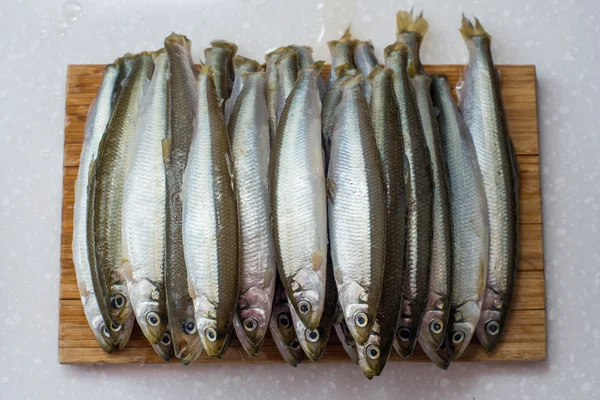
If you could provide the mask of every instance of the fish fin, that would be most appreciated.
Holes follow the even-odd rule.
[[[351,29],[351,25],[350,23],[344,33],[340,39],[340,41],[351,41],[352,39]]]
[[[427,21],[423,17],[423,11],[415,18],[413,18],[413,12],[412,8],[410,13],[401,10],[396,14],[396,18],[397,36],[399,37],[403,34],[409,32],[413,32],[417,34],[422,38],[428,30],[428,25]]]
[[[414,60],[410,60],[408,63],[407,68],[407,73],[410,78],[412,78],[418,73]]]
[[[349,63],[345,63],[340,65],[335,68],[335,73],[338,78],[338,79],[342,77],[348,77],[348,76],[352,77],[357,75],[358,71],[354,66]]]
[[[96,164],[96,160],[97,159],[93,158],[90,163],[88,171],[88,182],[90,182],[94,179],[95,175]]]
[[[407,52],[408,50],[407,46],[404,43],[400,42],[394,42],[396,43],[387,46],[384,50],[384,54],[387,59],[392,53],[399,51],[402,52]]]
[[[231,57],[235,56],[238,50],[238,46],[234,43],[223,40],[217,39],[219,40],[214,40],[210,42],[210,45],[214,48],[219,48],[224,49],[231,52]]]
[[[334,202],[336,185],[332,178],[326,178],[326,194],[329,201],[333,203]]]
[[[347,79],[340,83],[341,88],[343,93],[357,86],[360,88],[363,82],[364,78],[362,74],[359,74],[351,78]]]
[[[243,56],[237,55],[233,58],[233,62],[234,74],[237,75],[239,74],[243,67],[245,72],[255,72],[259,70],[260,66],[258,62],[249,58]]]
[[[187,279],[188,291],[188,293],[193,300],[195,300],[197,296],[195,291],[192,285],[191,284],[189,279]]]
[[[385,70],[384,68],[381,68],[378,64],[369,74],[366,79],[369,82],[373,82],[375,78]]]
[[[461,28],[459,30],[466,42],[467,41],[472,40],[473,37],[479,36],[485,38],[489,42],[491,42],[491,37],[485,30],[478,19],[474,16],[475,24],[474,26],[466,17],[463,13],[462,18]]]
[[[162,149],[163,159],[164,163],[168,163],[170,161],[171,149],[172,139],[172,135],[169,133],[166,138],[162,139],[161,143],[162,147]]]

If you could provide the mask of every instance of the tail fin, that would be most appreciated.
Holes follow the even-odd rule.
[[[357,69],[352,65],[348,63],[345,63],[335,68],[335,72],[338,79],[344,77],[353,77],[357,75],[359,73]]]
[[[210,42],[210,45],[215,48],[221,48],[229,51],[234,55],[237,53],[238,47],[236,44],[229,42],[225,40],[214,40]]]
[[[468,41],[475,37],[482,37],[491,43],[491,37],[485,30],[478,19],[474,16],[475,24],[474,26],[466,17],[463,13],[462,18],[461,28],[459,30],[465,40]]]
[[[397,29],[397,36],[399,37],[403,34],[409,32],[413,32],[417,34],[422,37],[424,36],[428,29],[428,25],[427,21],[423,17],[423,11],[415,18],[413,18],[412,9],[410,13],[400,10],[396,15]]]
[[[361,87],[363,82],[363,78],[362,74],[359,74],[351,78],[344,80],[341,84],[341,88],[343,93],[353,89],[353,88],[358,87],[358,90],[361,91]]]
[[[384,50],[384,54],[386,58],[390,56],[392,53],[397,52],[406,53],[408,50],[407,46],[404,43],[398,42],[395,43],[387,46]]]
[[[245,56],[236,55],[233,59],[234,74],[239,74],[240,71],[245,72],[255,72],[259,70],[260,66],[258,62],[249,58],[243,57]]]

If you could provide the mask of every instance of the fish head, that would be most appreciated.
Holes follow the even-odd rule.
[[[488,352],[492,352],[498,342],[502,332],[503,324],[508,306],[501,296],[501,295],[489,289],[486,289],[482,309],[476,330],[477,336],[483,348]]]
[[[475,331],[476,326],[480,313],[480,305],[474,301],[469,301],[451,311],[448,333],[449,338],[448,342],[451,358],[453,360],[459,358],[466,349]]]
[[[139,325],[142,331],[151,344],[158,344],[161,340],[166,339],[164,336],[168,326],[164,289],[149,280],[141,279],[133,281],[129,290],[130,299]]]
[[[382,340],[379,333],[381,330],[378,319],[373,323],[373,328],[368,340],[365,344],[357,346],[358,357],[359,359],[358,363],[365,376],[369,379],[371,379],[375,376],[379,376],[383,369],[387,361],[389,354],[383,354],[382,347]]]
[[[301,321],[310,329],[315,329],[319,322],[324,309],[325,289],[325,265],[323,264],[316,268],[309,269],[305,268],[301,269],[293,278],[291,284],[291,303]],[[325,259],[321,260],[324,264]]]
[[[157,354],[165,361],[169,361],[174,355],[174,349],[171,335],[168,330],[164,332],[163,336],[159,342],[155,344],[151,344]]]
[[[294,309],[290,307],[292,318],[297,339],[307,357],[313,362],[317,362],[323,353],[328,340],[328,333],[320,326],[314,329],[307,328],[302,322]]]
[[[195,317],[198,331],[202,345],[207,354],[211,357],[219,359],[223,356],[228,346],[231,336],[231,319],[233,315],[226,319],[218,318],[217,313],[217,306],[210,301],[205,296],[199,295],[194,300]]]
[[[428,308],[424,313],[419,334],[419,341],[422,343],[426,343],[431,349],[438,349],[446,336],[449,304],[450,303],[449,299],[443,297],[432,291],[430,293],[429,304],[433,304],[435,307]]]
[[[238,337],[243,343],[247,344],[246,350],[253,349],[257,352],[259,347],[263,340],[269,325],[269,321],[271,313],[272,296],[261,288],[253,287],[239,295],[237,313],[234,323]]]
[[[187,305],[178,311],[177,315],[169,315],[170,335],[175,356],[180,359],[184,365],[188,365],[199,357],[202,351],[202,346],[196,322],[194,317],[193,303],[188,301]]]
[[[113,327],[122,325],[126,321],[133,315],[133,311],[128,289],[124,281],[122,282],[118,282],[111,286],[110,291],[109,305],[110,307],[110,316]]]
[[[444,370],[448,370],[450,363],[450,354],[448,350],[448,337],[446,336],[442,342],[439,349],[437,351],[432,348],[426,343],[420,343],[423,351],[435,365]]]
[[[291,342],[282,339],[282,338],[277,330],[271,327],[271,331],[273,340],[278,350],[285,362],[294,367],[298,365],[304,357],[304,352],[298,341],[295,336]]]
[[[273,306],[271,319],[270,321],[270,325],[272,333],[276,333],[280,337],[282,342],[289,344],[296,340],[296,336],[293,324],[290,308],[287,303],[275,303]]]
[[[93,294],[83,299],[84,308],[86,317],[97,341],[102,349],[107,353],[111,353],[117,346],[117,345],[111,334],[110,330],[100,312],[95,296]]]
[[[337,288],[338,290],[339,301],[343,312],[347,327],[357,343],[360,345],[364,344],[369,338],[373,324],[375,320],[376,310],[377,303],[373,304],[373,298],[368,291],[355,281],[352,281]]]

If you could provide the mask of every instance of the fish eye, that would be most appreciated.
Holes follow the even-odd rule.
[[[458,344],[462,342],[463,341],[465,337],[465,333],[462,331],[455,331],[452,336],[452,341],[454,344]]]
[[[113,322],[111,322],[110,327],[111,330],[115,332],[117,332],[121,330],[123,326],[122,324],[120,325],[116,324]]]
[[[280,313],[277,318],[278,323],[282,326],[287,328],[288,327],[290,326],[290,315],[286,313]]]
[[[255,330],[256,329],[258,325],[257,321],[253,318],[247,318],[243,321],[243,325],[244,329],[248,332],[251,332]]]
[[[359,312],[355,314],[354,320],[357,326],[363,328],[367,326],[369,321],[367,315],[363,312]]]
[[[305,300],[301,300],[303,301],[298,302],[298,309],[301,314],[305,315],[311,310],[311,306],[309,302]]]
[[[182,331],[187,334],[191,335],[195,333],[196,333],[197,330],[196,325],[194,321],[187,321],[182,324]]]
[[[320,334],[319,334],[318,330],[311,330],[307,329],[305,332],[305,334],[306,338],[309,342],[314,343],[318,342],[320,338]]]
[[[101,331],[104,336],[108,338],[110,338],[110,333],[106,325],[103,324],[101,328]]]
[[[498,322],[492,320],[492,321],[487,322],[486,327],[485,325],[486,332],[490,335],[494,336],[498,334],[500,330],[500,326]]]
[[[167,332],[166,331],[161,339],[161,341],[164,345],[168,345],[167,346],[171,344],[171,337],[169,333]]]
[[[431,332],[435,334],[439,334],[442,333],[444,325],[442,321],[438,319],[434,319],[430,324],[430,328]]]
[[[373,360],[377,360],[380,356],[380,350],[379,346],[372,344],[371,344],[367,346],[366,352],[368,357]]]
[[[290,348],[294,350],[295,350],[299,349],[299,345],[300,346],[298,341],[296,340],[295,340],[290,344]]]
[[[217,339],[217,333],[215,329],[211,327],[207,327],[204,331],[204,333],[207,339],[211,342],[215,342]]]
[[[401,327],[398,331],[398,333],[397,334],[400,340],[405,342],[411,340],[412,336],[412,332],[410,328],[406,327]]]
[[[125,305],[126,301],[125,296],[119,293],[116,294],[111,297],[111,304],[113,308],[119,309],[123,307]]]
[[[157,326],[159,325],[161,320],[159,316],[156,312],[151,312],[153,311],[149,312],[148,312],[146,316],[146,321],[152,326]]]

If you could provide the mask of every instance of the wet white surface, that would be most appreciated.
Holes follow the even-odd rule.
[[[175,0],[117,1],[5,0],[0,6],[0,236],[0,398],[203,398],[340,398],[479,399],[592,398],[597,396],[600,341],[599,297],[600,293],[600,156],[598,133],[599,82],[598,73],[600,10],[594,1],[422,1],[303,1],[248,0],[242,1]],[[59,366],[57,356],[59,264],[64,109],[66,66],[71,63],[107,63],[124,53],[158,48],[171,30],[187,34],[193,41],[193,53],[198,58],[211,39],[220,38],[237,42],[243,55],[260,59],[266,50],[287,43],[314,45],[316,59],[326,57],[326,41],[337,37],[351,21],[356,37],[372,38],[380,57],[384,46],[394,41],[394,11],[414,5],[424,9],[431,28],[424,45],[423,58],[425,63],[464,63],[468,56],[458,30],[461,12],[477,15],[494,38],[493,50],[496,63],[536,64],[539,89],[540,152],[542,165],[544,228],[548,322],[548,362],[538,363],[456,363],[446,373],[429,364],[390,363],[380,378],[369,382],[355,365],[302,365],[295,369],[284,365],[260,366]]]

